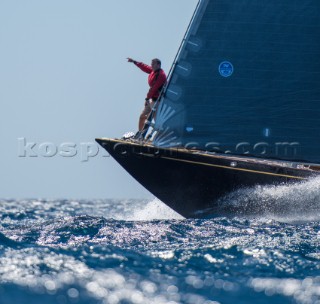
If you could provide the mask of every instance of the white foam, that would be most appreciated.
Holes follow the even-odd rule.
[[[232,193],[218,202],[224,208],[230,208],[243,215],[250,214],[261,216],[265,216],[273,219],[285,221],[315,221],[320,220],[320,177],[316,177],[304,182],[292,184],[284,184],[276,186],[257,186],[252,188],[242,189]]]
[[[183,217],[171,209],[158,199],[156,198],[151,201],[147,203],[144,207],[137,209],[133,210],[133,211],[132,215],[128,215],[125,220],[134,221],[141,221],[160,220],[179,219],[183,219]]]

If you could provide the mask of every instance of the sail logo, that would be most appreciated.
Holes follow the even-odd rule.
[[[219,72],[221,76],[226,78],[231,76],[233,74],[234,70],[234,68],[232,64],[228,61],[224,61],[220,63],[219,68]]]

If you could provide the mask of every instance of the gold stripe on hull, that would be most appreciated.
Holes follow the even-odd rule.
[[[259,174],[269,175],[274,176],[283,177],[301,180],[306,180],[307,178],[295,176],[280,174],[272,173],[268,172],[258,171],[247,169],[237,168],[219,165],[210,164],[206,163],[191,161],[187,160],[175,159],[167,157],[160,157],[162,158],[173,161],[185,162],[186,163],[196,164],[200,165],[213,167],[226,169],[231,170],[242,171]]]

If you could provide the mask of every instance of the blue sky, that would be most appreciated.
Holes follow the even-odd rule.
[[[147,63],[154,57],[161,58],[164,70],[168,72],[190,19],[197,4],[197,0],[167,0],[157,1],[149,0],[129,1],[120,0],[114,1],[104,0],[86,1],[82,0],[56,1],[31,0],[2,0],[0,4],[0,99],[2,108],[0,121],[1,153],[0,163],[1,173],[0,179],[1,187],[0,198],[137,198],[152,197],[149,193],[132,178],[113,160],[100,150],[97,156],[85,161],[87,148],[91,154],[97,154],[96,148],[91,145],[96,137],[119,137],[127,131],[136,131],[138,118],[147,89],[147,76],[124,59],[129,56]],[[65,143],[74,144],[74,157],[62,157]],[[46,146],[49,154],[57,148],[57,153],[50,157],[44,157]],[[36,145],[31,149],[26,148],[24,142]]]

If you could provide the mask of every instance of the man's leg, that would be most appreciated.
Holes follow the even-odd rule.
[[[138,128],[139,126],[139,131],[142,131],[143,128],[146,120],[147,118],[147,116],[142,114],[141,113],[139,120],[139,124]]]
[[[146,120],[151,112],[152,108],[152,104],[149,104],[151,103],[146,101],[145,104],[145,106],[139,118],[139,123],[138,125],[139,131],[143,131],[142,130],[145,124]]]

